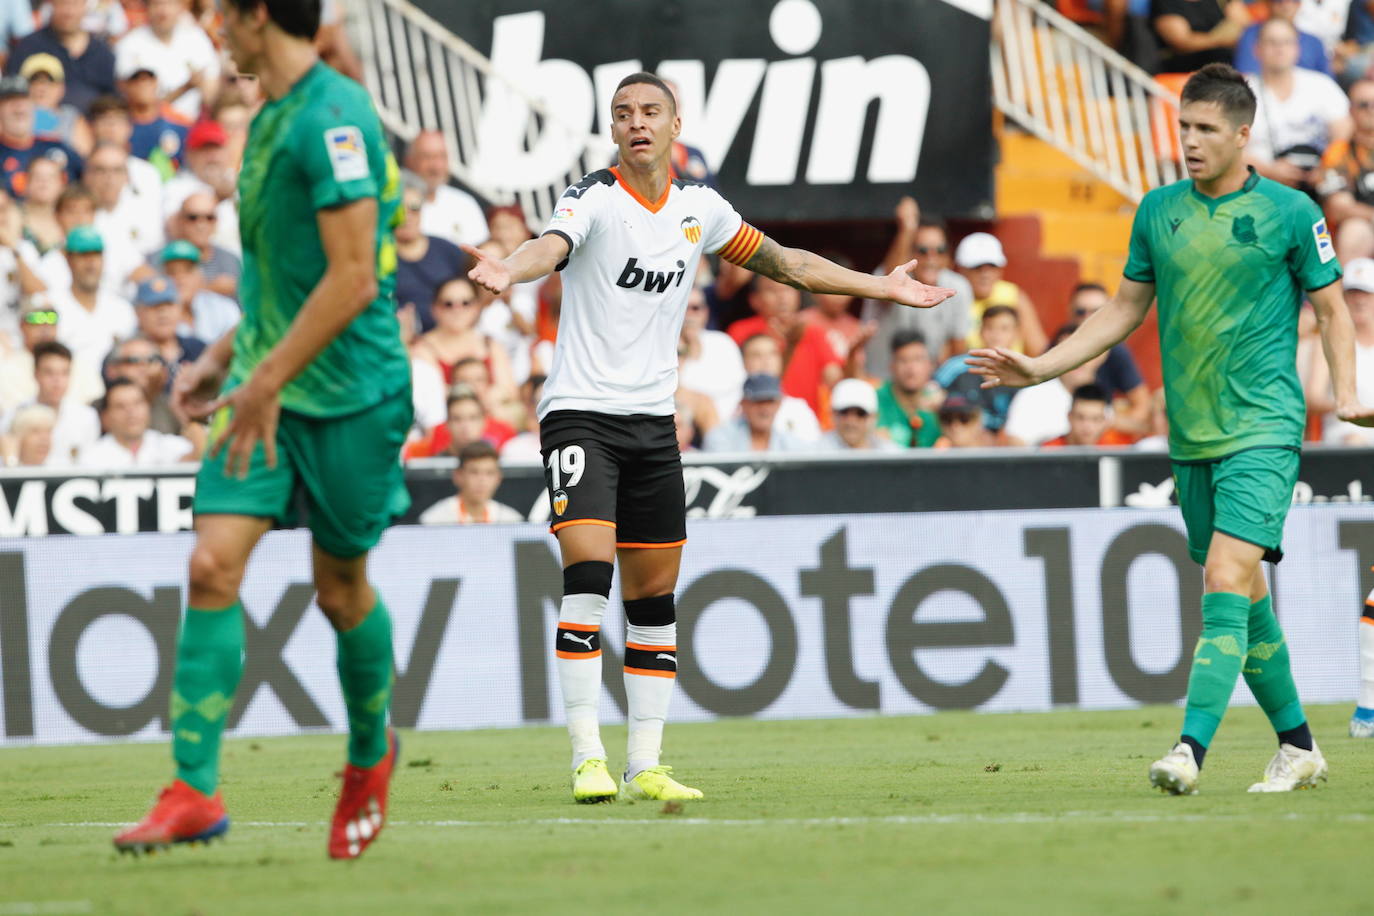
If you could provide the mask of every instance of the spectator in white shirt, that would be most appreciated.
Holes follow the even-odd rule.
[[[162,214],[161,205],[163,177],[155,165],[132,154],[131,142],[134,128],[129,103],[119,96],[107,95],[94,100],[87,114],[96,144],[109,143],[130,154],[127,159],[129,189],[147,211]]]
[[[422,179],[427,189],[422,207],[420,228],[423,234],[443,238],[455,244],[479,245],[489,237],[487,222],[481,206],[472,195],[449,185],[449,165],[446,141],[439,131],[427,130],[419,133],[411,143],[406,158],[406,166]]]
[[[52,408],[42,404],[30,404],[16,411],[8,436],[0,437],[0,465],[25,467],[63,467],[70,463],[60,453],[53,450],[53,436],[57,415]]]
[[[830,402],[835,428],[823,435],[817,445],[818,449],[828,451],[896,451],[900,448],[889,439],[876,434],[876,419],[878,404],[876,391],[866,380],[854,378],[841,379],[832,389]]]
[[[130,58],[146,61],[155,71],[160,92],[167,102],[188,121],[196,121],[203,107],[213,103],[213,96],[219,84],[220,57],[206,33],[189,13],[186,0],[147,0],[147,24],[129,31],[115,46],[117,72],[125,72]]]
[[[1348,99],[1334,80],[1324,74],[1298,68],[1299,42],[1298,31],[1290,21],[1271,17],[1260,29],[1256,50],[1261,69],[1257,77],[1250,78],[1258,103],[1246,153],[1248,160],[1260,174],[1292,187],[1308,188],[1312,185],[1326,147],[1333,141],[1349,139],[1353,132]]]
[[[129,247],[145,257],[160,248],[164,242],[162,216],[157,200],[142,199],[131,190],[129,183],[128,151],[112,143],[98,143],[87,161],[82,178],[96,200],[95,226],[108,243]],[[135,275],[133,279],[137,283],[147,277]]]
[[[69,463],[76,453],[96,440],[100,432],[99,418],[91,407],[72,396],[71,389],[73,360],[71,351],[60,343],[51,340],[35,347],[33,356],[36,394],[33,400],[21,404],[4,422],[3,428],[11,427],[14,416],[28,404],[41,404],[53,409],[56,417],[53,433],[53,451],[51,459],[55,464]]]
[[[480,440],[467,444],[459,453],[459,462],[453,473],[453,481],[457,489],[457,495],[442,500],[425,510],[418,518],[421,525],[506,524],[524,522],[526,518],[519,511],[495,500],[494,496],[503,479],[495,448],[486,441]]]
[[[35,351],[41,344],[57,341],[59,314],[40,296],[36,296],[20,311],[19,322],[22,347],[5,352],[0,352],[0,429],[3,429],[3,416],[20,404],[34,399],[38,392],[35,374]],[[104,389],[99,365],[73,362],[71,368],[70,394],[77,403],[87,404],[99,397]]]
[[[187,197],[198,190],[214,195],[217,219],[213,238],[218,245],[237,254],[241,248],[235,199],[237,191],[237,173],[228,144],[228,135],[222,125],[213,121],[201,121],[193,126],[187,137],[184,166],[165,184],[163,192],[163,214],[169,218],[178,211]]]
[[[150,428],[150,407],[145,393],[135,382],[126,378],[117,378],[111,381],[99,404],[101,421],[108,432],[80,452],[78,466],[91,469],[110,470],[138,467],[156,467],[199,459],[199,452],[192,442],[180,436],[160,433]]]
[[[102,242],[102,271],[100,286],[102,291],[119,298],[127,299],[133,289],[133,276],[145,268],[144,259],[132,245],[116,236],[107,241],[100,235]],[[56,208],[57,221],[68,236],[78,227],[94,227],[96,216],[96,201],[89,189],[82,184],[74,184],[65,188],[59,197]],[[74,283],[64,241],[63,245],[51,249],[38,260],[37,277],[44,283],[49,294],[53,296],[69,291]]]
[[[1021,389],[1011,401],[1004,429],[1006,444],[1016,446],[1036,446],[1069,433],[1069,415],[1074,393],[1079,387],[1095,383],[1097,372],[1109,355],[1105,352],[1080,366],[1065,372],[1057,378],[1032,387]],[[1067,338],[1076,328],[1076,324],[1059,329],[1052,342],[1051,347]]]
[[[705,438],[703,449],[708,452],[795,452],[807,450],[807,444],[777,427],[774,423],[783,397],[778,376],[760,373],[748,375],[743,386],[738,417],[716,425]]]
[[[200,261],[200,251],[193,243],[183,240],[175,240],[167,244],[158,257],[162,270],[175,286],[182,309],[182,315],[178,330],[180,336],[196,338],[206,343],[213,343],[238,324],[242,313],[235,301],[206,288]]]
[[[739,348],[726,332],[707,329],[709,309],[704,293],[699,287],[690,292],[680,337],[679,387],[706,395],[714,404],[717,416],[723,419],[732,417],[737,409],[746,372]]]
[[[188,196],[169,222],[169,228],[173,239],[185,240],[196,246],[200,254],[200,265],[207,290],[237,302],[238,286],[242,271],[242,262],[238,255],[216,244],[213,238],[218,218],[215,199],[210,193],[197,191]]]
[[[104,290],[102,283],[105,267],[104,254],[105,246],[101,236],[93,226],[79,226],[69,230],[64,246],[70,281],[68,289],[50,288],[49,300],[60,316],[58,338],[69,347],[77,360],[93,365],[100,365],[116,341],[134,335],[138,321],[129,301]]]
[[[805,399],[790,396],[783,394],[773,421],[777,430],[803,443],[814,443],[820,438],[821,432],[818,419]],[[766,334],[757,334],[746,339],[740,347],[745,375],[763,374],[781,377],[783,358],[781,348],[775,338]]]

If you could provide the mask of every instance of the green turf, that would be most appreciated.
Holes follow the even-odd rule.
[[[136,820],[169,770],[164,745],[0,749],[0,913],[370,913],[701,912],[1180,913],[1368,912],[1368,839],[1374,826],[1374,744],[1344,737],[1348,706],[1313,709],[1314,730],[1332,766],[1329,785],[1290,795],[1247,795],[1273,750],[1272,736],[1257,709],[1232,711],[1208,757],[1200,796],[1168,799],[1148,790],[1145,770],[1174,741],[1180,710],[1024,715],[944,714],[924,717],[786,722],[733,721],[670,727],[670,762],[709,797],[674,815],[652,803],[576,806],[565,783],[566,737],[554,729],[406,734],[387,832],[361,861],[336,864],[325,859],[325,821],[331,813],[344,743],[338,736],[226,741],[223,789],[235,824],[226,843],[135,859],[114,854],[106,824]],[[623,747],[623,728],[606,732],[608,748]]]

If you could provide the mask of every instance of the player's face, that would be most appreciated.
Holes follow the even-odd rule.
[[[493,498],[501,482],[501,474],[498,463],[495,459],[483,458],[469,461],[455,471],[455,482],[464,501],[475,503],[486,503]]]
[[[51,406],[58,404],[65,396],[70,385],[71,369],[71,361],[55,355],[43,358],[35,368],[35,379],[38,391],[38,401]]]
[[[890,369],[894,387],[905,394],[912,394],[920,390],[930,381],[933,371],[933,362],[930,357],[928,349],[924,343],[910,343],[896,351],[892,357]]]
[[[981,334],[986,345],[992,347],[1012,348],[1016,343],[1019,335],[1018,324],[1014,317],[1008,314],[1000,314],[983,322],[981,329]]]
[[[643,83],[635,83],[620,89],[612,99],[612,137],[618,148],[621,162],[647,168],[666,161],[671,151],[671,145],[680,132],[681,124],[667,95],[658,87]]]
[[[222,16],[221,37],[239,73],[256,73],[260,69],[259,62],[263,50],[262,29],[267,13],[265,3],[249,11],[240,10],[235,4],[226,3],[221,0],[218,4]],[[150,3],[148,17],[152,18],[152,3]]]
[[[1191,102],[1183,106],[1180,115],[1180,134],[1189,176],[1195,181],[1207,183],[1215,180],[1233,168],[1249,137],[1250,125],[1235,125],[1226,115],[1220,105],[1214,102]]]
[[[1078,401],[1073,404],[1068,416],[1070,429],[1067,438],[1070,445],[1091,445],[1096,443],[1107,430],[1108,420],[1106,405],[1096,401]]]

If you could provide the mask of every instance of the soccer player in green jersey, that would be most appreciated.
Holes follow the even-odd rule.
[[[137,852],[220,836],[229,824],[217,787],[219,744],[242,668],[245,636],[238,592],[251,551],[276,520],[289,523],[297,492],[308,510],[317,603],[337,632],[337,666],[350,729],[343,784],[327,847],[332,858],[356,858],[381,831],[398,746],[386,723],[393,677],[391,623],[386,608],[367,579],[366,558],[392,517],[409,505],[397,457],[412,418],[409,364],[392,306],[396,256],[391,231],[398,219],[399,173],[366,90],[319,62],[312,41],[320,19],[320,0],[223,0],[224,38],[240,72],[257,74],[268,99],[251,126],[239,183],[243,259],[241,323],[179,375],[174,397],[193,415],[211,416],[212,449],[197,478],[195,541],[189,564],[189,600],[180,631],[171,701],[171,728],[176,777],[143,821],[115,837],[118,849]]]
[[[1151,784],[1173,794],[1194,794],[1203,759],[1241,673],[1278,735],[1279,750],[1250,792],[1288,791],[1325,780],[1327,765],[1312,738],[1291,675],[1288,650],[1272,606],[1260,561],[1281,559],[1282,529],[1297,478],[1305,405],[1295,366],[1298,315],[1305,293],[1315,310],[1341,419],[1374,426],[1374,412],[1360,405],[1356,395],[1352,323],[1342,297],[1339,265],[1321,212],[1304,194],[1255,174],[1242,160],[1257,103],[1243,76],[1227,65],[1211,64],[1192,75],[1182,92],[1181,135],[1190,178],[1147,193],[1136,214],[1123,279],[1116,297],[1055,348],[1034,359],[1002,348],[974,350],[971,368],[985,376],[984,386],[1029,386],[1052,379],[1109,349],[1140,325],[1156,295],[1173,470],[1192,557],[1204,566],[1203,630],[1194,652],[1180,742],[1150,769]]]

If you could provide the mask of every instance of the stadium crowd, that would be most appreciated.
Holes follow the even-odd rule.
[[[195,460],[205,446],[205,430],[173,410],[168,395],[176,371],[237,322],[240,264],[235,187],[249,122],[261,99],[254,77],[227,72],[216,49],[215,4],[206,0],[51,0],[33,10],[28,0],[0,0],[0,177],[0,459],[8,466],[116,468]],[[1119,345],[1103,358],[1035,389],[984,389],[965,363],[968,349],[986,344],[1039,353],[1108,301],[1104,287],[1083,283],[1065,302],[1037,305],[1003,275],[1008,261],[996,235],[977,231],[957,239],[909,197],[895,206],[892,240],[877,273],[916,257],[919,281],[958,290],[958,296],[932,311],[805,293],[714,258],[703,261],[681,330],[677,416],[680,448],[710,452],[846,452],[1010,446],[1166,449],[1167,423],[1161,393],[1150,391],[1130,349]],[[460,457],[455,482],[487,518],[505,508],[490,502],[503,462],[539,460],[537,406],[558,330],[560,283],[557,275],[494,299],[469,283],[463,243],[503,257],[532,235],[526,216],[515,206],[484,207],[452,183],[444,135],[422,131],[404,151],[403,221],[396,227],[398,319],[411,353],[416,424],[403,458]],[[1276,2],[1267,21],[1240,30],[1236,0],[1206,38],[1181,39],[1170,0],[1155,0],[1153,24],[1161,40],[1192,63],[1223,51],[1253,69],[1262,111],[1251,148],[1255,166],[1271,178],[1306,188],[1325,205],[1347,273],[1364,400],[1374,400],[1374,90],[1361,48],[1341,41],[1341,30],[1308,28],[1307,0]],[[1298,349],[1316,441],[1369,443],[1369,433],[1334,421],[1326,368],[1309,313]],[[321,46],[329,63],[356,77],[358,66],[341,35],[337,7],[327,1]],[[682,176],[714,181],[700,151],[682,145],[673,158]],[[451,520],[473,507],[459,503],[433,515]]]

